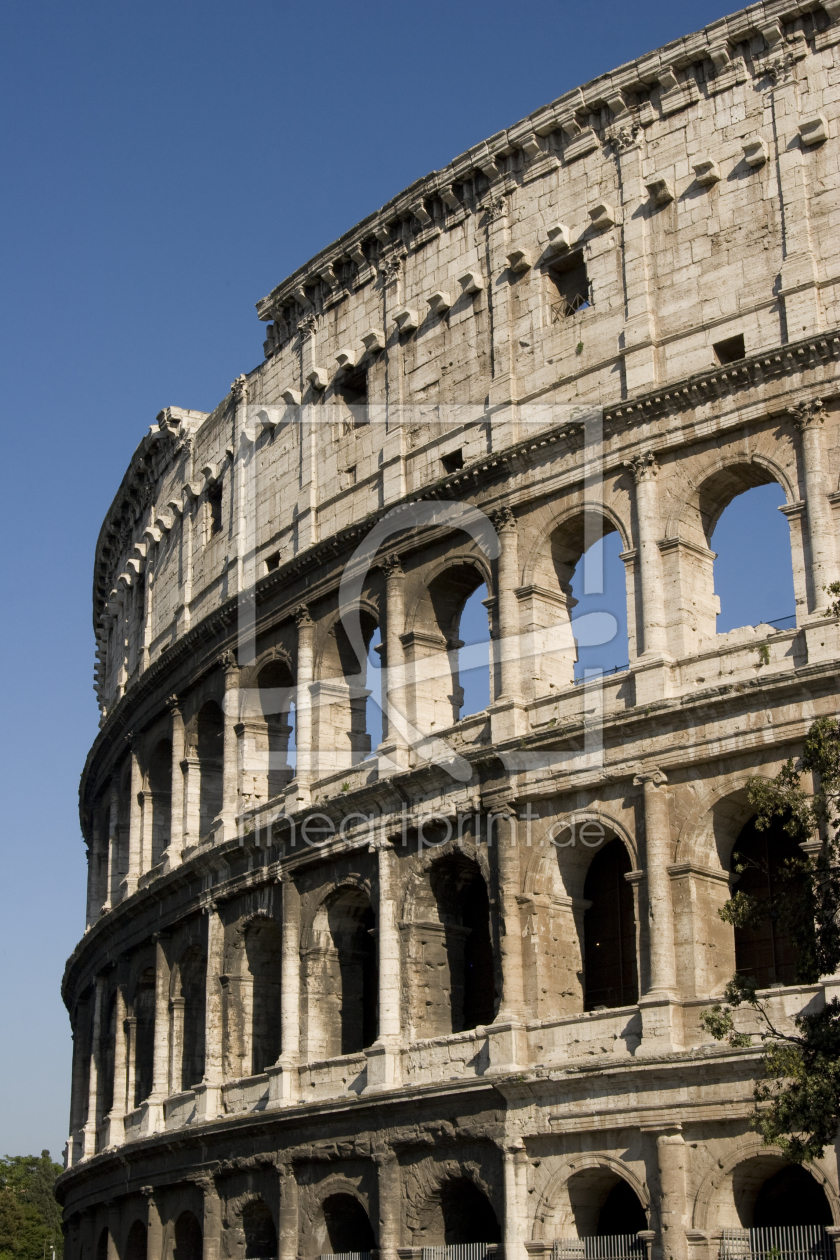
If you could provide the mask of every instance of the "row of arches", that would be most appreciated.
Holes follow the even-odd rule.
[[[416,886],[404,932],[406,972],[412,992],[415,1038],[461,1033],[492,1022],[498,1009],[499,975],[487,874],[476,859],[456,850],[434,859]],[[140,1105],[154,1090],[156,1019],[167,1012],[168,1078],[158,1084],[169,1095],[196,1087],[204,1078],[206,1011],[208,984],[206,944],[193,940],[169,965],[167,1001],[162,1009],[158,1000],[156,966],[151,962],[136,969],[133,983],[111,992],[101,1016],[98,1047],[99,1079],[98,1115],[108,1116],[114,1104],[118,1039],[124,1044],[126,1111]],[[374,1044],[379,1032],[379,987],[375,909],[365,888],[341,884],[323,899],[299,948],[305,1056],[309,1062],[359,1052]],[[277,1062],[282,1052],[282,1003],[283,935],[280,922],[263,912],[228,932],[221,977],[223,1075],[228,1081],[259,1074]],[[583,1011],[634,1006],[640,996],[640,919],[629,853],[620,837],[608,837],[589,857],[582,888],[581,993]],[[776,908],[788,877],[785,865],[802,854],[781,826],[759,832],[749,819],[734,844],[730,861],[732,885],[771,906],[771,913],[758,927],[734,929],[734,961],[737,972],[754,978],[759,988],[796,981],[797,948]]]
[[[781,1164],[777,1157],[761,1157],[738,1164],[731,1179],[732,1207],[740,1224],[754,1228],[832,1225],[833,1216],[824,1188],[805,1167]],[[634,1235],[651,1227],[651,1213],[645,1188],[614,1166],[594,1164],[573,1173],[565,1182],[557,1207],[564,1222],[558,1228],[579,1239]],[[500,1220],[489,1195],[472,1177],[455,1173],[446,1174],[435,1187],[416,1222],[417,1230],[429,1245],[495,1244],[503,1241]],[[355,1193],[331,1191],[319,1202],[317,1215],[307,1232],[303,1254],[342,1255],[375,1251],[379,1241],[365,1203]],[[277,1260],[278,1230],[273,1211],[260,1195],[250,1195],[236,1215],[235,1222],[242,1234],[234,1252],[244,1260]],[[204,1245],[202,1226],[193,1210],[181,1210],[170,1228],[162,1260],[202,1260]],[[118,1260],[147,1260],[147,1225],[139,1219],[132,1221]],[[114,1242],[108,1227],[101,1228],[96,1241],[95,1260],[113,1260]]]
[[[532,587],[522,589],[520,609],[523,635],[538,634],[541,650],[523,661],[523,687],[533,698],[596,672],[624,667],[634,653],[639,596],[625,581],[628,543],[614,514],[587,508],[557,526],[533,563]],[[691,548],[689,572],[674,586],[675,600],[701,637],[732,627],[791,618],[794,610],[790,537],[787,523],[777,509],[785,503],[784,490],[765,465],[755,462],[721,469],[695,492],[694,514],[679,522],[680,539]],[[408,719],[423,734],[443,729],[487,707],[500,688],[490,648],[494,618],[491,573],[475,558],[455,559],[431,580],[405,623],[407,675],[417,680],[408,699]],[[367,607],[360,616],[365,656],[360,662],[339,619],[318,651],[314,672],[313,746],[319,750],[319,775],[363,761],[388,734],[381,687],[382,639],[377,615]],[[249,684],[257,698],[244,720],[240,810],[279,796],[296,773],[296,666],[291,657],[267,662]],[[220,702],[207,698],[187,724],[184,771],[189,777],[180,832],[193,844],[210,833],[223,808],[224,718]],[[171,840],[173,762],[171,738],[160,736],[146,752],[142,775],[142,803],[147,865],[157,865]],[[111,883],[127,872],[132,788],[128,761],[118,777],[116,813],[110,797],[101,801],[99,831],[114,836],[117,852]],[[582,619],[594,613],[614,618],[615,634],[603,619],[590,631]],[[580,644],[562,628],[571,617],[584,627]]]

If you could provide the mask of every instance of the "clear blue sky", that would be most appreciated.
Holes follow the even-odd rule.
[[[414,4],[193,0],[32,3],[4,5],[0,17],[3,284],[2,335],[5,452],[3,578],[3,810],[2,955],[4,1033],[0,1041],[0,1154],[62,1149],[67,1127],[71,1041],[58,989],[63,963],[83,928],[85,865],[76,807],[77,779],[96,729],[90,601],[94,544],[101,521],[139,439],[164,404],[211,410],[236,375],[259,362],[263,335],[253,304],[302,261],[418,177],[581,82],[715,19],[734,6],[709,0],[602,0],[595,6],[563,0],[445,0]]]

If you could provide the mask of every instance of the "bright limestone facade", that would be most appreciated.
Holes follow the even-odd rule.
[[[264,358],[210,414],[168,407],[140,443],[102,527],[95,558],[96,686],[103,722],[82,774],[80,815],[90,855],[87,930],[68,963],[63,988],[75,1035],[67,1168],[60,1182],[71,1259],[302,1258],[376,1250],[387,1260],[448,1244],[480,1243],[508,1257],[593,1254],[592,1236],[633,1235],[619,1254],[714,1260],[731,1230],[766,1224],[840,1224],[840,1189],[834,1151],[793,1180],[748,1127],[757,1053],[712,1044],[698,1022],[736,967],[754,971],[780,1024],[840,989],[840,978],[797,986],[789,941],[736,935],[716,913],[733,887],[732,850],[756,844],[746,786],[795,755],[813,718],[836,712],[840,638],[823,587],[840,576],[840,119],[840,0],[766,0],[575,90],[421,180],[327,248],[257,304],[267,328]],[[781,487],[791,543],[796,619],[717,634],[711,531],[735,495],[771,481]],[[626,576],[628,667],[576,685],[572,573],[592,540],[617,532]],[[491,635],[488,707],[465,713],[460,622],[465,602],[483,587]],[[370,719],[378,676],[382,729]]]

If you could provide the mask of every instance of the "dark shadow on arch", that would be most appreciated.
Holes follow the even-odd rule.
[[[155,986],[155,968],[151,966],[143,970],[137,980],[134,991],[133,1012],[136,1021],[135,1028],[136,1045],[135,1060],[135,1087],[133,1100],[129,1100],[131,1105],[136,1107],[151,1093],[153,1082],[154,1060]]]
[[[376,1241],[369,1217],[363,1206],[354,1196],[344,1193],[338,1193],[329,1196],[324,1200],[322,1208],[330,1247],[333,1254],[355,1251],[370,1251],[376,1248]]]
[[[261,1198],[246,1204],[242,1212],[242,1225],[245,1238],[245,1260],[276,1260],[278,1246],[277,1231],[272,1213],[265,1202]]]
[[[758,1193],[753,1213],[754,1227],[773,1226],[829,1225],[833,1223],[831,1210],[823,1188],[805,1168],[794,1164],[783,1168],[765,1181]]]
[[[435,898],[439,920],[443,925],[446,956],[452,1032],[464,1031],[493,1021],[495,1010],[495,985],[493,953],[490,932],[489,902],[486,883],[477,864],[462,854],[453,854],[442,858],[432,864],[429,877],[432,892]]]
[[[777,820],[763,832],[756,829],[754,820],[750,820],[743,828],[733,849],[731,863],[734,891],[742,892],[771,907],[769,916],[756,928],[735,928],[735,966],[738,973],[755,979],[760,989],[775,983],[792,984],[796,982],[799,951],[779,913],[779,906],[792,889],[783,869],[786,862],[804,857],[798,845]],[[737,867],[745,868],[738,875]]]
[[[378,1018],[378,968],[374,935],[375,925],[374,911],[366,894],[360,890],[344,889],[330,901],[327,910],[327,920],[339,973],[339,1015],[341,1035],[341,1054],[355,1053],[376,1041]]]
[[[95,1260],[108,1260],[109,1240],[109,1232],[107,1227],[101,1230],[98,1238],[96,1247]]]
[[[174,1254],[174,1260],[202,1260],[203,1252],[203,1238],[201,1226],[193,1213],[189,1211],[183,1211],[175,1223]]]
[[[498,1219],[489,1198],[467,1177],[448,1178],[441,1184],[439,1193],[444,1225],[444,1244],[449,1245],[461,1245],[471,1243],[498,1243],[502,1241]]]
[[[199,834],[202,838],[209,833],[214,822],[221,812],[223,797],[223,759],[224,721],[221,707],[214,701],[207,701],[197,714],[195,741],[200,770],[199,817]]]
[[[144,799],[144,809],[148,806],[151,810],[151,840],[152,848],[151,859],[152,865],[156,865],[161,859],[164,849],[169,845],[171,836],[172,764],[172,747],[170,739],[163,739],[157,743],[150,757],[147,776],[148,800]]]
[[[611,1167],[602,1166],[580,1170],[566,1183],[572,1217],[578,1237],[605,1236],[620,1234],[634,1234],[648,1227],[647,1214],[632,1186]]]
[[[600,1006],[617,1007],[635,1004],[638,1000],[638,975],[636,951],[636,929],[632,889],[625,877],[632,869],[629,855],[623,843],[617,838],[610,841],[596,853],[589,867],[584,885],[584,899],[591,903],[584,915],[584,1010],[591,1010]]]
[[[131,1226],[127,1237],[124,1260],[146,1260],[147,1254],[147,1227],[141,1220],[135,1220]]]
[[[269,661],[260,671],[257,680],[264,730],[261,734],[261,741],[266,745],[259,750],[266,760],[264,799],[273,799],[287,786],[293,774],[289,759],[290,740],[293,736],[292,713],[292,691],[295,685],[291,670],[283,660]]]
[[[259,917],[249,924],[244,937],[244,952],[247,971],[251,979],[252,991],[250,995],[250,1027],[251,1061],[248,1069],[253,1074],[261,1073],[276,1062],[281,1048],[281,995],[282,933],[279,924],[272,918]]]
[[[200,945],[192,945],[185,951],[172,974],[171,1045],[180,1044],[181,1053],[179,1062],[173,1060],[174,1078],[170,1084],[173,1091],[189,1089],[200,1083],[204,1076],[205,1056],[206,955]],[[180,1018],[182,1022],[179,1038],[177,1034],[176,1018]],[[182,1004],[179,1014],[175,1003]]]

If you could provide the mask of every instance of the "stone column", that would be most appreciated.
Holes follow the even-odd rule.
[[[68,1166],[73,1166],[83,1152],[83,1133],[82,1129],[87,1098],[86,1093],[88,1082],[84,1072],[83,1063],[82,1040],[79,1024],[79,1015],[77,1006],[71,1022],[73,1047],[72,1053],[71,1096],[68,1147]]]
[[[525,1248],[527,1187],[525,1173],[527,1161],[524,1145],[521,1140],[505,1146],[502,1151],[504,1171],[504,1260],[527,1260]]]
[[[836,576],[836,557],[830,508],[825,481],[827,462],[824,451],[823,432],[826,415],[821,399],[789,407],[788,412],[793,418],[800,434],[802,468],[804,476],[810,556],[811,592],[809,591],[809,612],[816,612],[825,608],[830,600],[824,589]]]
[[[390,1149],[375,1156],[377,1171],[377,1193],[379,1226],[378,1235],[380,1260],[398,1260],[398,1250],[401,1240],[400,1230],[401,1216],[401,1183],[399,1162],[394,1152]]]
[[[83,1129],[83,1157],[89,1157],[95,1153],[97,1136],[99,1091],[102,1004],[105,976],[101,973],[95,980],[93,1017],[91,1031],[90,1060],[89,1059],[87,1116]]]
[[[665,650],[664,614],[661,563],[658,544],[659,526],[658,490],[657,482],[658,464],[653,453],[649,451],[627,462],[625,466],[632,471],[635,483],[636,532],[641,581],[643,616],[643,639],[641,656],[648,657],[661,657]]]
[[[672,861],[669,808],[667,797],[662,787],[668,780],[662,771],[655,767],[635,775],[634,785],[644,787],[645,870],[647,882],[649,961],[650,988],[639,1000],[643,1010],[643,1044],[637,1053],[643,1054],[681,1045],[680,1013],[673,1007],[677,997],[673,906],[668,868]]]
[[[159,1208],[152,1186],[143,1186],[141,1192],[147,1200],[147,1243],[146,1260],[162,1260],[163,1254],[163,1231]]]
[[[498,633],[494,664],[499,671],[500,693],[493,702],[492,693],[495,680],[491,679],[491,728],[493,741],[497,742],[523,735],[527,728],[527,715],[524,707],[520,660],[520,625],[519,602],[515,593],[519,584],[518,569],[518,539],[516,521],[513,511],[506,506],[493,513],[493,523],[496,529],[501,550],[497,562],[497,596],[496,600]]]
[[[166,937],[163,933],[156,933],[153,937],[155,944],[155,1001],[153,1075],[152,1091],[148,1101],[148,1128],[150,1132],[156,1132],[164,1127],[163,1100],[168,1096],[169,1044],[169,1005],[170,971],[165,945]]]
[[[663,1260],[687,1260],[688,1248],[685,1230],[687,1206],[686,1201],[686,1149],[680,1125],[676,1124],[657,1134],[657,1153],[660,1187],[661,1248]]]
[[[297,629],[297,675],[295,724],[296,740],[296,769],[293,784],[298,803],[307,804],[309,797],[309,786],[314,774],[313,753],[313,733],[311,685],[314,673],[314,625],[307,606],[302,604],[295,609],[295,618]]]
[[[299,1213],[298,1200],[298,1187],[292,1163],[281,1165],[280,1172],[279,1200],[278,1260],[297,1260],[298,1246],[298,1217]]]
[[[609,133],[609,145],[615,155],[618,168],[621,203],[620,227],[615,226],[613,208],[603,203],[598,225],[607,240],[621,234],[625,306],[625,322],[622,350],[627,392],[632,394],[654,385],[657,380],[657,356],[656,282],[651,273],[651,208],[643,171],[643,136],[632,120],[622,100],[615,98],[610,104],[615,115]]]
[[[219,1260],[221,1248],[222,1216],[220,1199],[214,1178],[211,1176],[201,1180],[201,1187],[203,1191],[203,1219],[202,1223],[203,1243],[203,1260]]]
[[[499,809],[492,808],[487,818],[488,834],[488,848],[495,847],[498,888],[498,928],[502,978],[502,994],[500,1006],[493,1025],[506,1025],[505,1035],[493,1034],[489,1048],[491,1067],[501,1069],[521,1064],[527,1056],[523,1036],[524,999],[522,937],[518,900],[520,877],[516,815],[512,806],[505,805]]]
[[[119,842],[120,838],[119,823],[119,781],[116,770],[110,784],[110,794],[108,832],[108,864],[105,901],[102,909],[109,910],[115,902],[119,883]]]
[[[367,1088],[388,1087],[398,1084],[401,1078],[400,1065],[401,1022],[400,1001],[400,984],[401,966],[399,934],[396,917],[396,900],[395,855],[387,838],[383,836],[374,845],[378,861],[378,904],[377,927],[378,963],[378,1033],[376,1042],[366,1052],[368,1062],[367,1077]]]
[[[386,721],[385,752],[397,768],[408,768],[408,750],[411,740],[407,720],[405,681],[405,664],[402,637],[405,627],[404,592],[405,575],[398,556],[390,555],[381,564],[386,580],[385,637],[385,671],[383,694]]]
[[[220,662],[224,670],[224,695],[223,708],[224,716],[223,739],[223,799],[221,816],[223,825],[222,838],[229,841],[236,833],[236,817],[239,811],[239,744],[236,728],[238,724],[238,705],[239,671],[234,651],[228,651],[221,656]]]
[[[185,1000],[182,996],[170,998],[169,1065],[168,1080],[169,1084],[168,1091],[170,1095],[181,1091],[183,1087],[182,1076]]]
[[[129,896],[136,890],[139,878],[142,871],[142,834],[143,822],[141,801],[142,791],[142,772],[139,759],[138,750],[140,741],[138,736],[132,734],[127,737],[130,745],[131,768],[130,781],[128,867],[126,882],[126,892]]]
[[[298,1066],[300,1059],[300,896],[293,878],[287,875],[282,881],[282,946],[281,969],[281,1052],[277,1065],[269,1070],[269,1097],[272,1104],[279,1105],[296,1101],[298,1094]]]
[[[224,963],[224,929],[217,905],[211,902],[206,908],[207,922],[205,1032],[205,1060],[204,1079],[196,1090],[198,1115],[205,1119],[213,1119],[222,1112],[221,1089],[223,1077],[223,1025],[222,994],[220,978]]]
[[[126,1067],[126,1083],[125,1090],[126,1112],[134,1111],[135,1105],[136,1077],[136,1037],[137,1019],[133,1015],[127,1017],[125,1021]]]
[[[184,822],[184,774],[181,766],[185,756],[185,733],[183,715],[177,696],[173,695],[167,700],[171,717],[172,769],[170,840],[167,855],[170,869],[181,863],[182,857]]]
[[[115,1032],[113,1096],[112,1107],[108,1117],[109,1131],[108,1145],[121,1145],[124,1141],[124,1119],[126,1107],[127,1064],[125,1027],[126,1019],[126,1006],[122,985],[117,984],[115,996]]]
[[[91,839],[88,851],[88,870],[86,916],[86,926],[90,927],[98,918],[103,899],[101,894],[102,856],[102,848],[101,823],[99,812],[95,809],[93,814]]]

